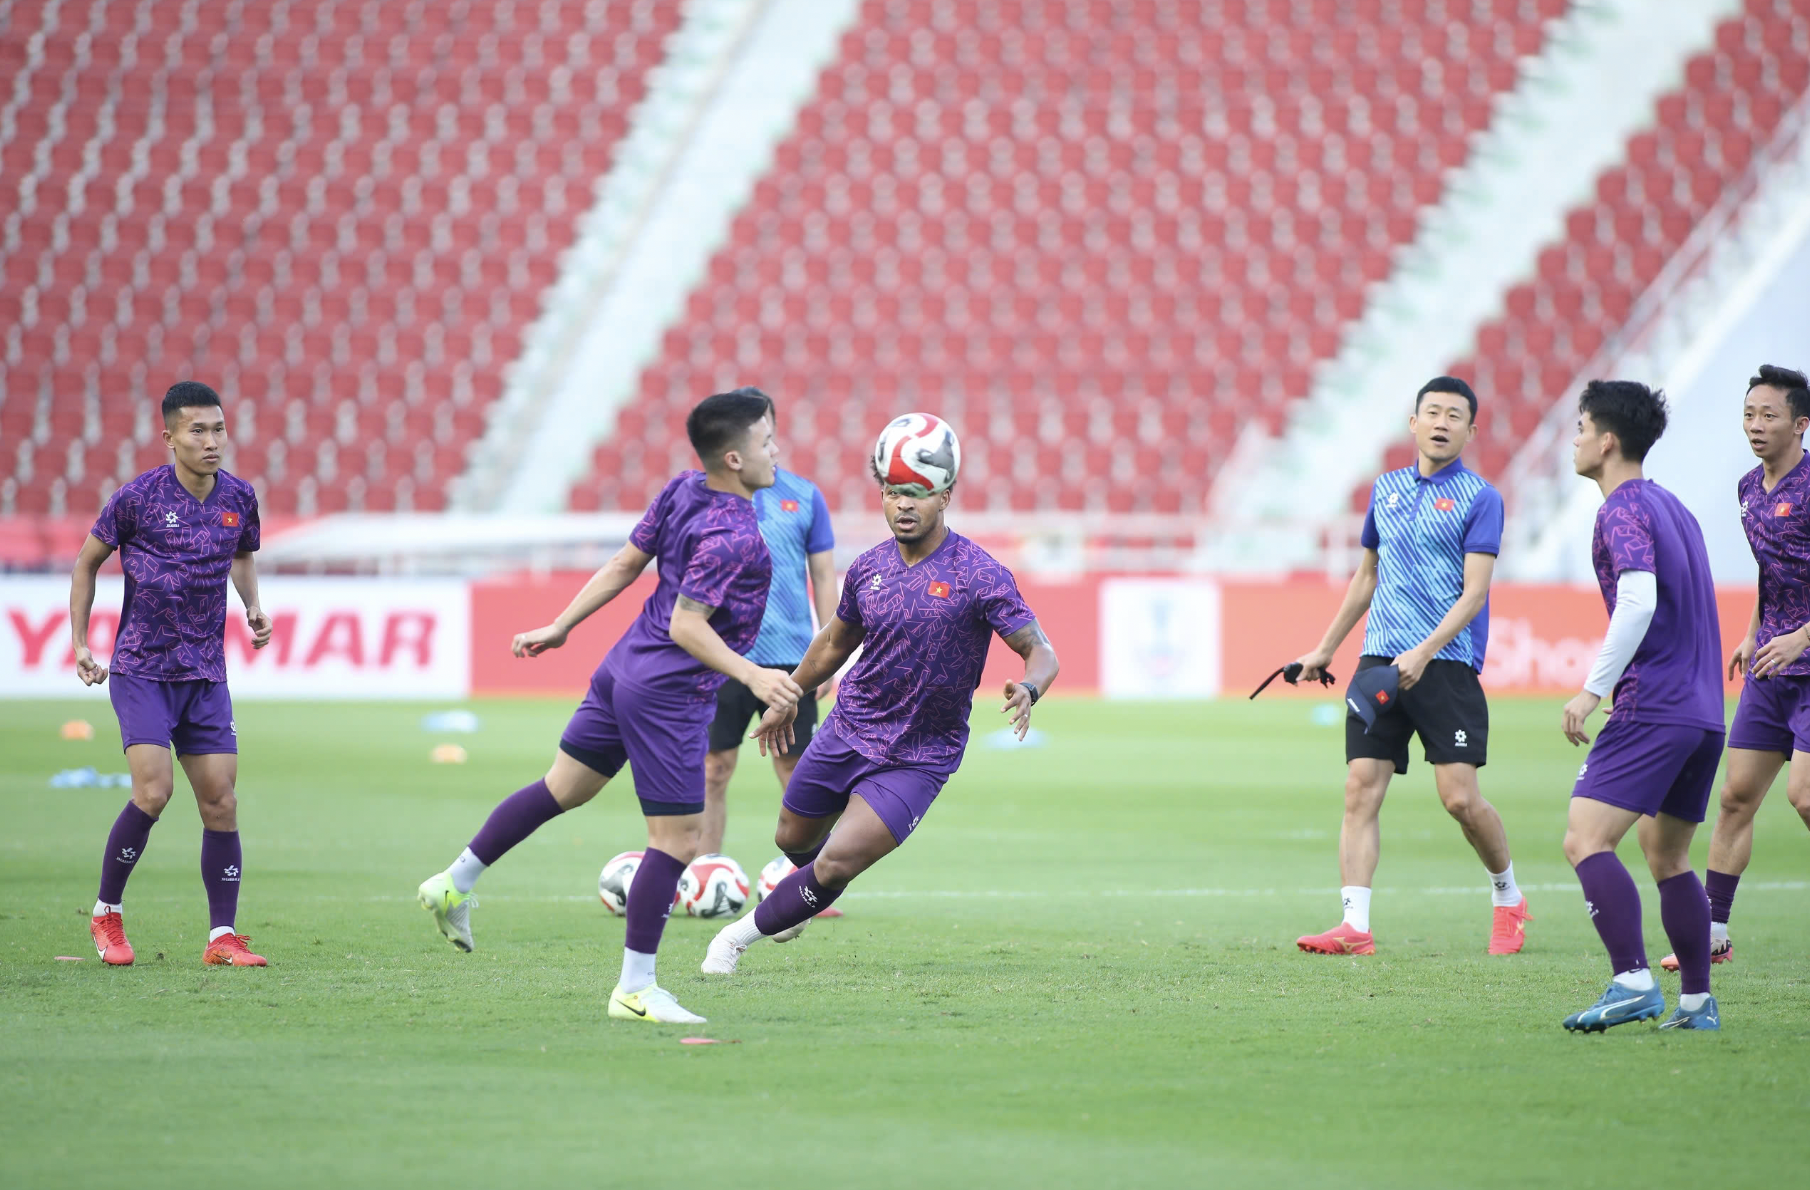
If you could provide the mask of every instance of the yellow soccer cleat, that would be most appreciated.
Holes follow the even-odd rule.
[[[470,910],[476,903],[471,893],[461,893],[454,887],[449,872],[442,872],[423,882],[418,888],[418,899],[423,908],[431,912],[440,931],[454,946],[466,953],[474,950],[470,922]]]
[[[608,1007],[608,1016],[613,1019],[634,1020],[656,1023],[687,1024],[705,1024],[707,1019],[690,1012],[678,1004],[670,992],[655,985],[633,992],[627,992],[619,986],[612,992]]]

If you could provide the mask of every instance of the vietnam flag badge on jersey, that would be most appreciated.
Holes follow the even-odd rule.
[[[238,527],[240,524],[240,515],[235,512],[223,512],[221,522],[224,527]]]
[[[792,513],[799,511],[800,506],[798,501],[790,499],[783,499],[780,506],[782,511]]]
[[[933,581],[927,586],[929,595],[940,598],[948,598],[950,594],[950,586],[948,582],[942,581]]]
[[[1789,502],[1781,502],[1776,505],[1774,515],[1776,517],[1788,517],[1792,511],[1793,505]]]
[[[1454,499],[1450,498],[1436,498],[1434,508],[1439,511],[1451,511],[1455,509],[1456,503]]]

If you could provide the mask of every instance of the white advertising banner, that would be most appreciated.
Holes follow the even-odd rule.
[[[1101,692],[1108,698],[1212,698],[1220,692],[1222,676],[1220,588],[1210,580],[1187,578],[1108,578],[1102,582],[1100,601]]]
[[[464,580],[293,578],[263,577],[260,591],[275,631],[267,648],[254,651],[237,594],[229,595],[225,642],[229,682],[235,699],[355,699],[388,698],[454,699],[467,697],[470,687],[470,596]],[[86,688],[75,676],[68,617],[69,581],[64,577],[0,578],[0,697],[106,697],[104,688]],[[90,647],[98,658],[109,657],[119,622],[124,580],[114,577],[100,580],[90,627]]]

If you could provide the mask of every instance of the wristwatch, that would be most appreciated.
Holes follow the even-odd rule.
[[[1021,689],[1027,690],[1030,695],[1030,700],[1032,705],[1036,704],[1040,698],[1041,693],[1038,687],[1033,683],[1025,681],[1019,683]]]

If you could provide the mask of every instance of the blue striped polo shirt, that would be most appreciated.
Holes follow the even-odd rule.
[[[808,555],[832,549],[835,543],[829,513],[822,493],[813,482],[782,469],[777,471],[775,485],[752,494],[759,527],[772,558],[772,579],[758,636],[746,657],[759,666],[790,667],[802,660],[815,632],[808,590]]]
[[[1465,556],[1472,553],[1499,554],[1505,509],[1499,492],[1458,460],[1425,477],[1415,465],[1386,473],[1375,481],[1361,536],[1362,546],[1378,552],[1378,585],[1369,610],[1362,652],[1366,656],[1396,657],[1424,641],[1463,594]],[[1458,660],[1482,671],[1488,635],[1488,599],[1476,616],[1436,655],[1436,659]]]

